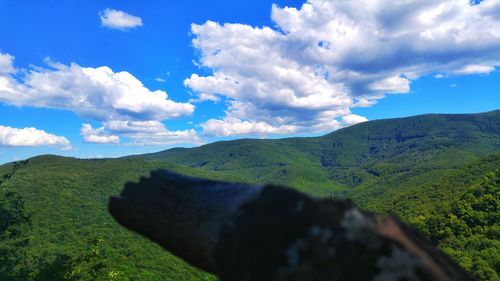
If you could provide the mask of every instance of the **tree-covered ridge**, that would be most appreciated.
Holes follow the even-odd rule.
[[[81,160],[51,156],[31,158],[13,172],[12,167],[18,164],[10,165],[1,171],[11,176],[0,185],[0,211],[2,215],[15,218],[26,217],[28,222],[20,219],[11,219],[6,232],[0,235],[0,280],[206,280],[214,280],[212,276],[190,267],[158,246],[122,228],[110,216],[107,211],[107,202],[110,195],[118,194],[126,181],[138,181],[140,176],[146,176],[150,170],[164,168],[207,178],[207,173],[180,167],[159,161],[122,159],[114,160]],[[8,234],[15,231],[16,235]]]
[[[28,240],[25,236],[26,226],[29,226],[30,218],[24,211],[24,200],[13,192],[8,192],[4,194],[0,194],[0,280],[21,280],[25,273],[24,269],[16,273],[13,269],[19,266],[23,262],[22,259],[25,253],[25,249],[28,244]]]
[[[360,205],[375,211],[394,214],[417,228],[435,244],[449,254],[476,278],[480,280],[499,280],[500,262],[500,214],[498,207],[500,203],[500,154],[497,153],[463,166],[459,169],[451,170],[432,179],[418,177],[414,178],[408,178],[408,182],[401,186],[374,198],[372,192],[368,189],[361,189],[351,193],[351,197]]]
[[[483,181],[479,185],[470,187],[458,200],[453,203],[447,212],[434,213],[424,218],[417,225],[432,241],[458,261],[464,269],[468,270],[479,280],[500,280],[500,168],[485,175]]]
[[[321,137],[268,140],[247,139],[214,143],[191,149],[173,149],[145,156],[205,170],[240,176],[259,182],[269,182],[294,186],[300,188],[304,186],[310,191],[312,185],[319,189],[314,191],[319,195],[328,195],[332,188],[337,190],[362,184],[385,182],[385,177],[392,177],[399,175],[404,178],[442,169],[457,168],[468,162],[485,156],[500,150],[500,110],[481,114],[447,115],[424,115],[406,118],[370,121],[339,130]]]

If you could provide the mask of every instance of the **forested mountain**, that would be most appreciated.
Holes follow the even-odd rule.
[[[500,269],[499,181],[500,153],[500,110],[488,113],[460,115],[425,115],[406,118],[372,121],[345,128],[321,137],[268,140],[239,140],[214,143],[196,148],[178,148],[152,154],[114,159],[85,160],[52,156],[43,156],[0,166],[0,280],[214,280],[214,277],[194,269],[147,240],[122,228],[109,215],[106,208],[108,197],[119,193],[124,183],[137,180],[154,169],[163,168],[194,176],[231,181],[285,184],[317,196],[351,197],[359,206],[372,210],[394,214],[418,228],[437,245],[451,255],[480,280],[498,280]]]
[[[279,183],[306,189],[307,191],[320,194],[328,194],[333,190],[348,190],[359,185],[396,186],[409,177],[457,168],[466,163],[500,150],[500,110],[481,114],[447,115],[424,115],[406,118],[380,120],[363,123],[339,130],[321,137],[268,140],[247,139],[214,143],[192,149],[173,149],[145,156],[155,159],[160,159],[186,166],[242,177],[250,181]]]

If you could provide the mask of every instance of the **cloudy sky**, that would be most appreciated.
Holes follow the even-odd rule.
[[[263,138],[319,135],[364,121],[429,113],[467,113],[500,109],[500,1],[435,0],[395,1],[370,0],[248,1],[244,0],[218,1],[87,1],[16,1],[0,0],[0,163],[48,153],[79,157],[110,157],[157,151],[176,146],[195,146],[214,141],[246,137]]]

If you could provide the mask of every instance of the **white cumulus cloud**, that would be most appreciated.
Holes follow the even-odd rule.
[[[183,83],[197,95],[192,101],[218,100],[222,97],[229,101],[225,117],[209,120],[201,125],[206,135],[260,134],[266,132],[285,134],[329,130],[363,120],[361,116],[354,118],[351,112],[352,107],[371,106],[388,94],[408,93],[411,89],[411,82],[421,76],[436,73],[444,76],[490,73],[500,64],[500,0],[485,0],[474,6],[467,0],[428,0],[400,1],[370,0],[346,1],[310,0],[298,8],[272,6],[273,27],[254,27],[244,24],[220,24],[212,21],[192,25],[193,45],[200,53],[198,65],[209,69],[213,72],[205,77],[194,73]]]
[[[15,71],[13,64],[14,57],[13,56],[8,54],[4,54],[0,53],[0,74],[10,73],[14,73]]]
[[[122,11],[113,9],[106,9],[98,13],[99,14],[102,26],[113,29],[125,30],[142,26],[143,24],[142,20],[139,16],[134,16]]]
[[[487,74],[495,70],[495,67],[491,65],[467,65],[462,68],[455,71],[454,72],[454,73],[461,74]]]
[[[202,125],[207,137],[217,136],[238,135],[256,135],[283,134],[292,133],[297,129],[293,126],[273,126],[265,122],[261,122],[242,120],[238,118],[231,117],[227,117],[221,120],[215,119],[211,119]]]
[[[360,123],[368,121],[368,119],[362,116],[354,114],[348,114],[350,115],[346,115],[341,118],[343,126],[349,126]]]
[[[192,114],[194,106],[188,103],[178,103],[169,99],[167,93],[161,90],[153,91],[148,89],[136,78],[126,71],[116,72],[105,66],[96,68],[88,67],[83,67],[77,64],[65,65],[48,61],[51,68],[36,68],[29,71],[23,78],[23,83],[19,83],[12,75],[6,75],[0,76],[0,101],[21,106],[27,105],[38,107],[55,108],[72,110],[83,117],[96,120],[125,119],[154,120],[178,117]]]
[[[155,137],[151,144],[172,143],[180,139],[186,143],[190,143],[187,137],[193,137],[192,142],[196,143],[200,141],[192,132],[167,130],[161,121],[178,117],[191,115],[195,108],[192,104],[185,102],[176,102],[170,99],[165,91],[158,90],[154,91],[148,89],[136,77],[125,71],[115,72],[107,66],[97,67],[83,67],[74,63],[67,65],[47,60],[48,68],[37,67],[17,73],[10,71],[0,72],[0,102],[21,106],[26,106],[61,109],[72,111],[84,118],[102,122],[103,127],[95,129],[87,124],[83,124],[81,134],[86,142],[97,143],[118,143],[121,131],[107,126],[115,123],[131,124],[149,124],[153,123],[160,129],[156,132],[151,132],[151,126],[134,126],[135,134],[122,135],[131,138],[133,142],[147,144],[147,133],[161,135]],[[5,54],[0,55],[9,58],[9,66],[12,66],[12,56]]]
[[[194,129],[171,131],[161,122],[152,120],[146,121],[121,121],[115,120],[102,123],[111,133],[120,135],[133,139],[133,144],[140,145],[161,145],[184,144],[201,144],[203,143]]]
[[[103,127],[98,128],[94,129],[90,124],[86,124],[84,123],[81,128],[80,133],[83,137],[85,142],[90,143],[96,143],[100,144],[111,143],[119,143],[120,139],[119,140],[119,136],[114,135],[110,135],[105,132],[105,128]]]
[[[0,126],[0,146],[13,147],[25,147],[48,146],[57,146],[63,149],[67,149],[71,148],[69,140],[64,137],[48,133],[42,130],[30,127],[26,128],[16,128],[5,126]]]

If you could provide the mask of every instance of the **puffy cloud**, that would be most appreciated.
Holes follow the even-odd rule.
[[[341,128],[342,124],[334,118],[345,114],[344,112],[332,110],[333,111],[322,111],[317,114],[309,110],[305,110],[301,113],[286,109],[283,111],[271,111],[259,108],[251,103],[245,102],[232,101],[223,119],[211,119],[201,124],[203,131],[203,135],[208,137],[234,135],[257,135],[262,136],[282,134],[310,133],[331,131]],[[247,116],[258,116],[258,120],[251,120]],[[315,114],[316,119],[312,119],[307,115]]]
[[[265,122],[248,121],[244,121],[240,119],[232,117],[227,117],[222,120],[215,119],[211,119],[206,122],[202,126],[207,137],[216,136],[239,135],[260,135],[279,134],[294,133],[297,129],[293,126],[279,126],[275,127]]]
[[[120,140],[118,136],[114,135],[110,135],[105,132],[105,128],[103,127],[102,127],[95,129],[89,124],[83,124],[80,133],[83,137],[85,142],[90,143],[96,143],[100,144],[111,143],[119,143]]]
[[[138,145],[174,145],[178,144],[195,145],[200,145],[204,143],[198,136],[196,131],[192,129],[172,131],[166,129],[152,133],[146,133],[142,132],[140,133],[136,133],[132,135],[133,139],[133,144]]]
[[[487,74],[495,70],[495,67],[494,67],[490,65],[467,65],[462,68],[455,71],[454,72],[454,73],[459,74]]]
[[[368,119],[362,116],[354,114],[348,114],[350,115],[346,115],[341,118],[343,126],[349,126],[360,123],[368,121]]]
[[[184,81],[185,86],[194,91],[198,97],[192,101],[217,100],[224,96],[230,102],[224,118],[208,120],[202,126],[206,135],[219,135],[276,133],[288,134],[330,129],[364,120],[351,114],[351,108],[372,105],[388,94],[406,93],[410,91],[412,81],[424,75],[438,73],[443,76],[488,73],[500,64],[500,18],[497,13],[500,9],[500,0],[486,0],[472,6],[468,0],[435,0],[391,2],[379,0],[349,1],[309,0],[299,8],[272,6],[272,18],[276,27],[254,27],[243,24],[221,24],[210,21],[200,25],[192,24],[193,46],[200,51],[199,65],[212,70],[212,74],[207,76],[193,75]]]
[[[30,127],[21,129],[19,128],[14,128],[6,126],[0,126],[0,146],[15,147],[25,147],[48,146],[56,146],[60,147],[64,149],[70,149],[71,147],[70,143],[65,137],[59,136],[52,134],[46,133],[45,131]]]
[[[0,100],[12,104],[22,106],[26,105],[38,107],[55,108],[71,110],[86,118],[98,120],[119,119],[135,119],[144,120],[172,118],[191,114],[194,110],[194,105],[187,103],[178,103],[168,99],[167,93],[163,91],[150,91],[136,78],[126,71],[114,72],[107,66],[95,68],[83,67],[76,64],[66,65],[50,62],[51,69],[38,68],[30,70],[23,78],[25,83],[19,83],[10,75],[0,76]]]
[[[119,10],[110,9],[106,9],[98,13],[99,14],[102,26],[107,27],[113,29],[125,30],[138,27],[143,25],[142,19],[140,17],[134,16]]]
[[[146,124],[153,123],[161,127],[163,143],[170,143],[180,139],[187,143],[187,136],[193,136],[191,131],[188,135],[185,131],[174,132],[168,131],[160,121],[174,118],[191,115],[195,108],[191,103],[176,102],[170,99],[165,91],[158,90],[152,91],[147,88],[136,78],[126,71],[116,72],[106,66],[94,68],[90,67],[83,67],[77,64],[65,65],[47,60],[48,68],[35,67],[29,70],[23,71],[23,75],[18,77],[12,71],[0,72],[0,101],[19,106],[28,106],[69,110],[84,118],[103,122],[103,127],[95,129],[87,124],[83,124],[81,134],[86,142],[97,143],[118,143],[121,131],[114,132],[112,128],[106,127],[116,123],[137,124]],[[133,139],[133,142],[147,143],[147,134],[152,127],[144,126],[135,126],[136,134],[125,136]],[[8,55],[1,55],[8,58],[10,63],[5,65],[12,65],[12,57]],[[198,142],[197,137],[193,137],[192,142]],[[154,144],[160,143],[159,139],[154,139]],[[167,140],[170,135],[171,141]],[[181,136],[186,136],[183,140]]]
[[[407,79],[402,77],[394,76],[393,77],[389,77],[382,80],[376,81],[371,84],[370,83],[369,89],[370,89],[377,92],[390,93],[405,93],[409,92],[410,88],[410,81]]]
[[[120,143],[120,136],[131,139],[133,141],[128,144],[139,145],[161,145],[184,144],[201,144],[203,143],[197,134],[195,130],[190,130],[170,131],[160,121],[111,121],[107,122],[103,122],[103,126],[95,129],[89,124],[83,124],[81,130],[81,134],[84,138],[84,142],[101,144],[108,143]]]
[[[157,121],[129,121],[115,120],[113,121],[109,121],[104,123],[107,128],[114,132],[118,134],[129,134],[142,132],[147,133],[152,133],[164,130],[164,126],[161,122]]]
[[[184,144],[202,144],[203,142],[198,136],[195,130],[191,129],[187,130],[170,131],[160,121],[110,121],[104,123],[105,127],[112,133],[121,135],[132,139],[134,144],[139,145],[161,145]]]
[[[15,70],[13,66],[13,63],[14,57],[8,54],[4,54],[0,53],[0,74],[13,73],[15,72]]]

